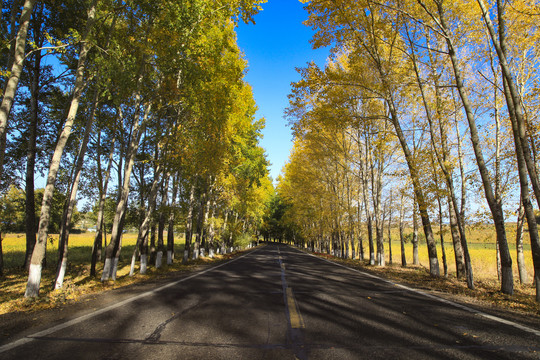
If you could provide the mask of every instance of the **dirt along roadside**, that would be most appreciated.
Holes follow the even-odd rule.
[[[367,261],[362,261],[347,259],[341,259],[330,255],[319,253],[304,252],[347,267],[379,277],[393,283],[403,285],[465,306],[477,311],[495,316],[525,325],[540,331],[540,304],[535,301],[533,293],[533,284],[525,285],[515,284],[515,290],[514,295],[507,295],[500,293],[497,282],[477,281],[475,290],[468,289],[464,280],[459,280],[454,277],[441,277],[433,278],[426,267],[409,265],[405,268],[397,264],[389,265],[384,267],[370,266]]]

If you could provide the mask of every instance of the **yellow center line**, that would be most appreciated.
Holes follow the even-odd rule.
[[[293,293],[292,288],[288,287],[286,289],[287,300],[289,312],[291,327],[296,329],[301,328],[306,328],[302,317],[300,313],[296,302]]]

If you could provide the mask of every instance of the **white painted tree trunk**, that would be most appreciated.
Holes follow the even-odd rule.
[[[134,275],[135,269],[136,257],[137,259],[136,251],[134,251],[131,262],[130,271],[129,275],[130,277]]]
[[[209,258],[212,258],[210,259],[214,258],[215,254],[214,255],[214,250],[215,249],[211,248],[209,250]]]
[[[101,281],[105,281],[109,279],[109,276],[111,271],[111,267],[112,259],[110,258],[106,258],[105,260]]]
[[[30,264],[29,271],[29,275],[26,290],[25,297],[33,296],[34,298],[39,292],[39,291],[41,276],[42,265],[40,264]],[[26,295],[28,294],[33,294],[31,295]]]
[[[31,264],[38,265],[33,267],[34,271],[38,270],[41,271],[41,265],[45,257],[48,233],[48,228],[50,220],[50,213],[57,175],[60,168],[60,162],[78,110],[79,102],[84,86],[84,74],[86,59],[88,53],[90,49],[90,45],[86,40],[94,23],[95,17],[95,7],[97,0],[94,0],[88,14],[88,18],[79,57],[72,97],[68,114],[49,165],[49,172],[47,178],[47,183],[43,195],[40,219],[38,229],[38,238],[31,257]],[[39,283],[42,276],[30,273],[25,293],[25,297],[38,297]],[[37,285],[33,281],[38,281]]]
[[[148,257],[146,254],[142,254],[140,258],[140,274],[145,275],[147,272],[148,261]]]
[[[194,260],[198,259],[199,255],[199,250],[195,247],[193,251],[192,260]]]
[[[110,276],[110,279],[114,281],[116,280],[117,271],[118,267],[119,258],[117,257],[113,259],[112,264]]]
[[[64,257],[62,260],[60,267],[58,271],[58,275],[56,280],[55,283],[55,290],[61,289],[63,285],[63,282],[67,266],[67,257]]]
[[[114,259],[118,263],[118,258],[121,247],[121,223],[126,210],[129,196],[130,184],[130,179],[135,161],[135,156],[137,152],[142,133],[141,129],[148,119],[151,109],[151,104],[146,104],[144,114],[135,115],[133,127],[124,169],[124,177],[119,201],[117,205],[112,228],[110,241],[105,251],[106,255],[106,259]],[[102,282],[110,279],[116,280],[116,267],[113,266],[110,273],[103,271]],[[136,97],[136,108],[140,107],[141,103],[141,96],[139,92]],[[142,75],[140,75],[138,80],[139,84],[142,82]]]
[[[167,250],[167,265],[172,265],[173,263],[173,251],[169,250]]]
[[[155,265],[156,269],[158,269],[162,267],[162,261],[163,253],[162,251],[158,251],[156,255],[156,261]]]
[[[91,113],[86,122],[84,135],[80,145],[79,151],[76,164],[74,177],[72,181],[69,199],[65,206],[62,219],[59,243],[59,262],[56,275],[55,289],[61,288],[63,283],[63,279],[65,275],[65,269],[67,264],[69,235],[72,216],[76,205],[78,188],[84,163],[84,160],[90,135],[95,117],[98,104],[99,94],[98,89],[95,92]]]

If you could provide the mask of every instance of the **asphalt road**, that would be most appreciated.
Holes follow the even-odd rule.
[[[227,263],[195,273],[149,291],[130,295],[100,310],[87,310],[52,325],[40,324],[0,344],[0,359],[272,359],[540,359],[540,330],[495,318],[420,292],[387,282],[367,274],[346,268],[301,252],[285,245],[270,244],[252,251]]]

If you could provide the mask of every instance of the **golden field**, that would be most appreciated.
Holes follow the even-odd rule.
[[[467,240],[475,279],[479,280],[492,281],[497,280],[496,249],[496,236],[494,227],[487,225],[478,225],[474,226],[469,226],[466,230]],[[519,278],[517,266],[517,257],[515,241],[516,233],[516,227],[515,223],[507,223],[506,230],[510,253],[513,261],[514,278],[519,282]],[[455,264],[455,256],[450,233],[448,227],[443,227],[443,232],[449,275],[455,274],[456,269]],[[529,280],[532,284],[533,271],[532,255],[527,228],[523,234],[524,256]],[[393,263],[401,264],[401,259],[399,236],[398,228],[392,228],[392,251]],[[420,266],[429,267],[427,248],[425,241],[419,243],[419,256]],[[443,274],[442,252],[441,247],[439,227],[433,227],[441,273]],[[413,256],[412,243],[405,243],[405,252],[408,266],[412,264]],[[387,235],[387,230],[385,230],[385,252],[387,263],[389,259],[389,255]],[[364,245],[366,257],[368,256],[367,249],[368,243],[364,240]],[[413,229],[405,229],[405,234],[411,233]],[[422,233],[421,227],[418,234]],[[363,237],[367,240],[367,235]]]
[[[12,311],[29,310],[54,306],[77,298],[82,294],[101,291],[111,288],[122,286],[157,275],[165,274],[170,271],[183,269],[194,265],[184,266],[177,260],[172,266],[167,266],[165,260],[162,269],[156,270],[153,266],[149,266],[147,276],[136,275],[129,277],[131,259],[138,234],[132,233],[123,234],[122,241],[122,248],[116,282],[106,283],[101,283],[100,279],[103,263],[99,261],[96,268],[98,277],[90,277],[90,264],[91,254],[95,233],[70,234],[69,242],[68,265],[63,290],[53,291],[52,287],[56,269],[58,245],[58,235],[50,235],[47,245],[46,265],[43,270],[40,291],[40,298],[36,300],[23,299],[27,277],[26,271],[22,268],[25,252],[25,234],[6,234],[2,242],[4,261],[4,276],[0,277],[0,314]],[[184,246],[183,237],[176,237],[175,242],[175,253],[177,258],[182,256]]]
[[[491,281],[497,279],[496,248],[495,244],[477,243],[472,243],[468,245],[475,279],[480,280]],[[454,250],[452,244],[445,242],[445,247],[448,269],[449,274],[454,275],[456,270]],[[527,247],[524,251],[525,262],[529,280],[532,284],[533,269],[532,258],[530,247]],[[427,247],[424,242],[419,245],[419,257],[420,265],[427,268],[429,265]],[[401,250],[399,242],[393,240],[392,245],[392,251],[393,263],[401,264]],[[517,265],[515,245],[511,245],[510,250],[513,262],[513,268],[515,281],[519,281]],[[413,259],[413,247],[410,242],[405,245],[405,252],[408,265],[412,265]],[[443,266],[441,245],[439,240],[437,244],[437,249],[441,275],[443,273]],[[386,241],[385,246],[385,251],[387,263],[389,259],[388,243]]]

